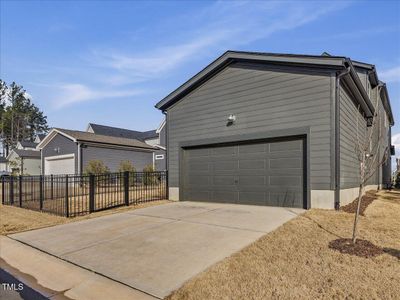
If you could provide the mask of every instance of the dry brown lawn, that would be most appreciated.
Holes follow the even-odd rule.
[[[172,299],[400,299],[400,191],[379,192],[379,198],[369,206],[360,221],[360,238],[366,239],[383,248],[386,254],[371,258],[364,258],[340,253],[328,248],[329,241],[339,238],[351,237],[353,214],[342,212],[313,209],[285,224],[272,233],[266,235],[241,251],[213,266],[188,282],[181,288],[167,298]]]
[[[5,235],[13,233],[36,229],[61,224],[87,219],[95,218],[101,216],[146,207],[168,203],[171,201],[165,200],[160,200],[158,201],[152,201],[136,205],[126,206],[122,206],[74,218],[68,218],[52,215],[47,213],[34,211],[22,208],[4,205],[0,205],[0,235]]]

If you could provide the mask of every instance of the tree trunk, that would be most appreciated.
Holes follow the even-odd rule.
[[[362,199],[363,192],[363,188],[364,188],[363,184],[360,184],[359,189],[358,201],[357,206],[357,210],[355,214],[355,216],[353,228],[352,241],[354,245],[356,242],[357,229],[359,213]]]

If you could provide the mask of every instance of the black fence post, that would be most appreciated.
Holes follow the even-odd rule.
[[[128,206],[129,206],[129,175],[129,171],[125,171],[124,174],[124,195],[125,205]]]
[[[51,198],[49,199],[53,200],[54,196],[53,198],[54,195],[53,190],[53,174],[50,175],[51,185]]]
[[[168,201],[169,197],[169,186],[168,179],[169,181],[168,175],[168,171],[165,171],[165,178],[164,176],[165,180],[164,184],[166,191],[166,198]]]
[[[68,175],[66,175],[65,178],[65,213],[66,217],[69,217],[69,196],[68,191],[69,193],[68,189],[69,191]]]
[[[13,205],[14,203],[14,176],[10,176],[10,192],[9,190],[10,196],[9,196],[10,198],[10,204]]]
[[[22,186],[23,178],[20,174],[19,179],[19,206],[22,207]]]
[[[94,212],[95,208],[95,175],[91,174],[89,176],[89,211],[90,213]]]
[[[2,191],[2,203],[4,206],[5,202],[5,180],[4,175],[2,178],[1,176]]]
[[[44,198],[43,189],[43,175],[40,175],[39,180],[40,178],[39,187],[39,193],[40,207],[41,212],[43,209],[43,202]]]

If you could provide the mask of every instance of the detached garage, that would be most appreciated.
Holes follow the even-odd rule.
[[[140,172],[145,166],[154,165],[154,159],[155,153],[158,149],[141,141],[130,138],[108,136],[93,133],[66,129],[54,128],[49,133],[37,146],[41,151],[42,168],[44,171],[44,175],[75,174],[82,174],[90,161],[95,160],[100,160],[108,167],[111,172],[118,172],[121,161],[129,161]]]
[[[367,132],[369,121],[374,115],[373,103],[380,103],[378,114],[387,121],[383,127],[385,139],[380,144],[381,149],[390,148],[390,128],[394,123],[386,88],[378,79],[373,65],[353,61],[346,57],[323,55],[300,55],[228,51],[160,101],[155,106],[166,114],[167,160],[169,195],[170,200],[217,202],[291,207],[336,209],[352,201],[357,197],[359,181],[359,164],[354,150],[354,142],[357,136],[354,128],[359,128],[360,136]],[[367,189],[375,189],[388,181],[388,176],[383,174],[390,174],[390,157],[368,184]]]

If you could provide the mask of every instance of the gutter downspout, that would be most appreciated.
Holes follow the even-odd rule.
[[[384,172],[383,168],[384,168],[383,164],[379,166],[378,175],[378,190],[382,189],[383,187],[383,180]],[[379,102],[381,102],[383,106],[383,103],[381,97],[381,93],[383,86],[382,82],[381,84],[380,82],[377,87],[376,100],[378,104],[377,106],[378,112],[373,113],[377,115],[379,111],[378,106],[379,108]],[[378,141],[382,132],[381,123],[379,125]],[[379,145],[378,148],[378,157],[381,157],[381,145]],[[383,109],[385,116],[387,113],[384,107]],[[389,118],[387,118],[388,120],[388,124],[389,122]],[[389,128],[390,130],[390,126],[389,124]],[[390,142],[389,146],[390,148],[390,144],[391,144]],[[390,151],[390,150],[391,149],[387,150]]]
[[[336,76],[335,95],[335,145],[334,149],[335,153],[335,183],[334,200],[334,204],[335,210],[339,210],[340,206],[340,86],[341,78],[351,72],[351,68],[352,67],[348,66],[345,71],[337,72]]]
[[[168,128],[169,124],[168,120],[168,116],[167,112],[163,110],[162,112],[165,116],[165,150],[166,148],[165,155],[166,155],[165,159],[166,181],[166,198],[169,199],[169,157],[169,151],[168,147],[169,143],[168,136],[169,131]]]

